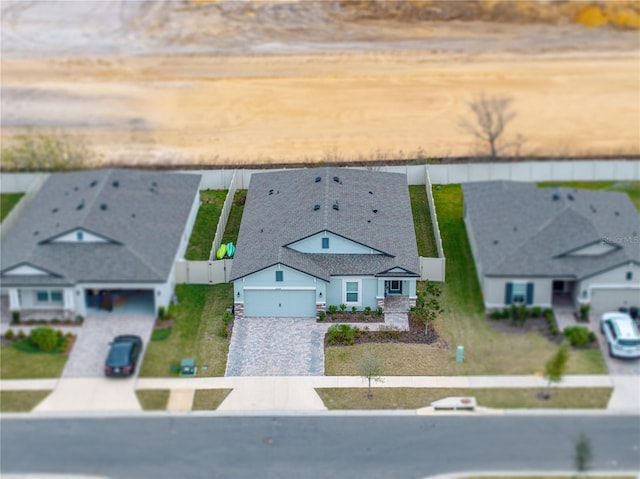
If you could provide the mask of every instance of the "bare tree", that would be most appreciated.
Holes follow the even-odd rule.
[[[367,398],[371,399],[372,395],[371,390],[371,384],[372,380],[378,382],[383,382],[382,376],[383,368],[382,360],[372,349],[366,350],[362,359],[359,365],[359,370],[360,376],[368,380],[368,389]]]
[[[474,122],[464,118],[459,119],[459,126],[463,129],[471,133],[477,138],[484,142],[489,143],[491,159],[495,161],[497,159],[499,149],[497,144],[507,125],[516,116],[515,112],[510,109],[512,98],[501,96],[495,96],[487,97],[483,92],[468,103],[468,107],[474,113]]]

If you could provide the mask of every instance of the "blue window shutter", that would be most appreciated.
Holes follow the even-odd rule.
[[[534,294],[534,283],[529,282],[526,286],[526,303],[527,305],[531,305],[533,304]]]
[[[513,287],[513,283],[509,282],[506,285],[505,300],[505,304],[511,304]]]
[[[282,282],[283,280],[283,271],[279,271],[281,270],[275,272],[277,273],[275,274],[276,278],[276,282]]]

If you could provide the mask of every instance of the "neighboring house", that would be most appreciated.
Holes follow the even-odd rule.
[[[36,315],[45,311],[67,317],[77,314],[155,314],[159,306],[168,306],[173,294],[175,261],[183,256],[199,205],[200,175],[182,174],[116,169],[51,174],[6,235],[1,246],[2,267],[0,277],[3,294],[9,294],[9,309]]]
[[[518,303],[548,307],[565,304],[577,307],[581,304],[590,304],[591,310],[598,313],[619,308],[640,305],[640,215],[626,194],[622,193],[556,187],[539,189],[535,184],[498,181],[463,184],[464,204],[464,218],[486,307],[493,308]]]
[[[416,304],[416,280],[421,276],[406,175],[401,174],[337,168],[323,168],[261,173],[252,176],[245,205],[230,279],[234,285],[234,309],[236,317],[314,317],[329,306],[345,304],[348,310],[383,307],[386,295],[401,295],[407,298],[406,304]]]

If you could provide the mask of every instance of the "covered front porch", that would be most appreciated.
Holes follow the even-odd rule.
[[[378,307],[383,309],[386,312],[408,312],[411,308],[415,306],[417,297],[416,288],[416,280],[413,278],[390,278],[378,278],[378,290],[377,301]]]

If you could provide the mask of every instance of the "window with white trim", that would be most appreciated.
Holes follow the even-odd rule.
[[[49,291],[47,290],[40,290],[36,291],[36,298],[38,302],[48,302],[49,300]]]
[[[344,287],[343,296],[345,304],[351,306],[359,306],[361,303],[361,280],[345,280],[344,283]]]
[[[50,293],[51,302],[62,303],[63,301],[63,292],[60,290],[52,290]]]

